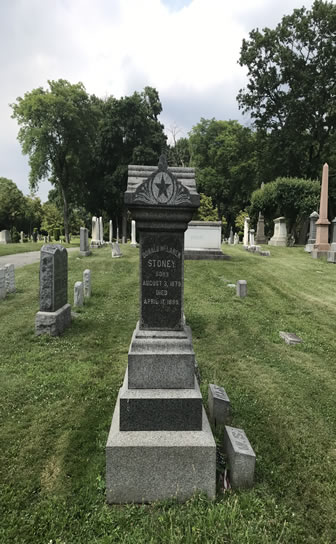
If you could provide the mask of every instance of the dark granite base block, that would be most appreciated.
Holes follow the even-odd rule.
[[[184,259],[187,260],[229,260],[232,258],[228,255],[224,254],[219,250],[210,250],[212,249],[206,250],[193,250],[189,249],[184,251]]]

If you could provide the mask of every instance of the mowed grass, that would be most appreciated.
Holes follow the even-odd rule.
[[[0,484],[0,542],[45,544],[128,543],[332,543],[336,542],[336,334],[336,267],[332,264],[314,260],[300,248],[271,248],[272,257],[268,258],[247,253],[240,247],[223,246],[231,261],[186,261],[185,266],[185,315],[192,328],[194,347],[202,379],[201,389],[206,404],[208,382],[225,387],[233,407],[233,425],[244,429],[257,455],[254,489],[221,493],[213,503],[200,494],[181,505],[173,500],[150,505],[108,506],[105,501],[105,446],[117,395],[126,368],[128,347],[138,316],[138,249],[122,246],[122,259],[112,259],[110,248],[96,250],[89,258],[80,258],[74,253],[69,254],[69,302],[73,302],[73,286],[87,267],[92,271],[93,295],[63,336],[56,338],[34,336],[34,320],[38,305],[38,263],[16,270],[17,293],[0,302]],[[247,279],[248,297],[240,300],[228,285],[240,279]],[[287,346],[279,336],[279,330],[294,332],[304,340],[299,346]],[[222,437],[218,431],[215,438],[220,445]]]
[[[2,256],[20,253],[26,252],[39,251],[44,244],[43,240],[36,242],[14,243],[6,244],[0,243],[0,256]],[[66,244],[60,241],[56,242],[56,240],[50,243],[60,243],[67,248],[76,247],[80,245],[80,241],[79,237],[73,237],[70,244]]]

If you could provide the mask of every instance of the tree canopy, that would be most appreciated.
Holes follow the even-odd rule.
[[[4,229],[9,230],[20,223],[23,219],[25,211],[25,198],[23,194],[12,180],[0,176],[0,230]]]
[[[191,163],[198,168],[198,190],[212,197],[214,205],[218,208],[219,220],[224,214],[229,225],[233,224],[234,219],[240,210],[245,208],[250,201],[251,192],[258,186],[255,151],[255,136],[249,128],[243,126],[236,121],[218,121],[214,119],[209,120],[203,119],[190,131],[190,139]]]
[[[247,67],[249,81],[246,89],[241,89],[238,95],[239,106],[253,117],[263,151],[265,165],[268,169],[269,180],[279,175],[317,178],[320,174],[321,166],[325,161],[330,162],[330,153],[335,144],[336,112],[336,4],[315,0],[310,11],[305,8],[295,9],[291,15],[285,16],[275,29],[252,30],[249,35],[249,40],[243,40],[239,61],[240,65]]]

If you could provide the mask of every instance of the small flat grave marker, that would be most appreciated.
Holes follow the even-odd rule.
[[[211,420],[217,425],[223,425],[227,424],[230,420],[231,416],[231,406],[229,398],[226,392],[223,387],[218,386],[214,384],[209,384],[208,389],[208,401],[209,415]]]
[[[225,426],[224,439],[224,448],[228,458],[230,473],[229,477],[232,488],[238,488],[243,487],[247,488],[253,486],[256,456],[244,431],[241,429],[228,426]]]
[[[286,332],[282,331],[279,331],[279,334],[281,338],[285,340],[286,344],[291,345],[295,345],[301,343],[302,343],[302,339],[293,333]]]

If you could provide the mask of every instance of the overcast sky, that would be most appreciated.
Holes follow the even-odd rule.
[[[22,155],[20,146],[16,139],[18,130],[17,122],[12,119],[9,105],[26,92],[40,86],[47,87],[47,80],[65,79],[72,83],[83,82],[88,93],[103,97],[109,95],[117,97],[129,95],[150,85],[158,90],[163,107],[161,118],[167,133],[174,124],[180,129],[180,136],[185,135],[202,118],[237,119],[244,124],[250,123],[238,110],[236,96],[240,88],[246,85],[246,70],[237,64],[242,41],[253,28],[275,27],[284,15],[303,5],[310,9],[312,0],[0,0],[0,67],[1,71],[0,96],[0,176],[12,179],[25,194],[29,194],[28,178],[29,170],[27,157]],[[45,202],[50,187],[49,182],[42,182],[38,194]]]

